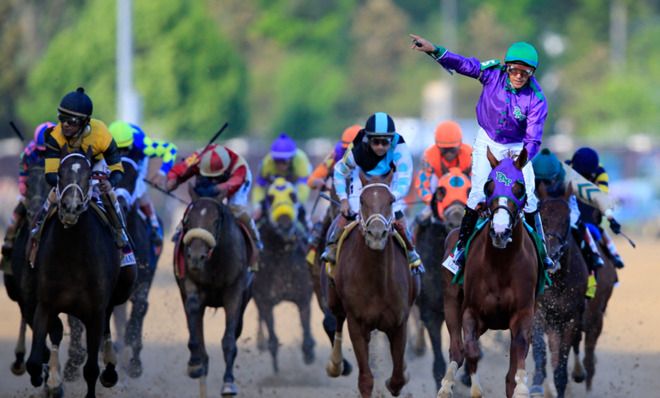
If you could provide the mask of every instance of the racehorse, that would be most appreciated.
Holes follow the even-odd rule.
[[[592,383],[595,372],[596,359],[595,350],[598,339],[602,331],[605,312],[613,291],[614,286],[618,279],[616,269],[611,259],[607,254],[609,250],[599,242],[598,247],[599,253],[605,264],[596,271],[597,284],[595,297],[587,302],[586,306],[580,326],[580,331],[577,335],[573,343],[573,350],[575,355],[574,366],[572,374],[573,379],[577,382],[581,382],[586,380],[586,387],[587,391],[591,390]],[[579,347],[582,336],[584,332],[584,358],[582,363],[580,360]]]
[[[236,395],[239,391],[234,381],[233,368],[237,353],[236,342],[242,332],[244,311],[250,298],[252,275],[248,271],[248,237],[244,235],[228,207],[217,199],[192,195],[193,201],[188,207],[183,217],[181,239],[175,249],[175,274],[186,316],[189,335],[188,345],[190,356],[187,367],[187,376],[200,379],[200,395],[206,397],[206,377],[208,373],[209,360],[204,341],[203,317],[206,307],[224,307],[226,318],[222,347],[226,366],[223,378],[222,395]]]
[[[547,334],[554,377],[554,386],[548,385],[551,391],[556,388],[558,398],[564,397],[568,379],[567,364],[571,346],[578,332],[585,306],[585,296],[588,273],[587,267],[579,248],[571,232],[569,200],[572,193],[569,188],[563,197],[548,198],[544,184],[538,186],[539,208],[546,234],[548,254],[561,268],[551,276],[552,284],[539,299],[539,304],[535,315],[532,341],[535,366],[533,385],[530,391],[532,397],[544,397],[544,381],[546,377],[546,347],[543,334]]]
[[[426,222],[419,224],[415,236],[416,246],[426,270],[422,277],[422,288],[416,304],[419,308],[421,319],[429,335],[434,357],[432,371],[438,390],[442,378],[446,370],[446,363],[442,352],[441,337],[441,328],[445,318],[442,288],[442,257],[438,255],[438,248],[443,247],[448,231],[459,226],[462,218],[464,203],[456,201],[444,208],[442,214],[439,213],[437,203],[442,201],[443,190],[437,188],[430,203],[432,215]],[[423,329],[419,329],[420,337],[415,342],[424,342]]]
[[[463,273],[464,282],[462,287],[451,282],[454,276],[448,269],[443,270],[443,287],[445,315],[450,338],[450,363],[437,396],[442,398],[451,397],[457,369],[465,358],[472,383],[471,390],[472,397],[481,397],[483,393],[476,372],[480,355],[479,338],[487,329],[507,329],[511,330],[510,364],[506,379],[506,397],[530,397],[526,382],[525,358],[528,352],[532,327],[539,269],[535,244],[523,224],[521,214],[525,199],[525,189],[522,169],[527,161],[527,152],[524,148],[515,160],[508,158],[497,160],[488,147],[487,157],[492,168],[485,186],[486,202],[490,215],[482,229],[477,232],[469,246],[469,251]],[[447,237],[445,245],[445,258],[451,254],[457,240],[457,231],[453,230]]]
[[[150,237],[151,225],[146,215],[141,212],[135,192],[140,178],[138,166],[133,160],[127,157],[122,157],[122,164],[124,171],[124,176],[115,189],[122,211],[125,216],[128,233],[132,240],[135,254],[138,265],[138,271],[136,284],[130,298],[131,304],[131,311],[127,323],[126,321],[125,307],[117,307],[114,312],[117,330],[121,331],[118,337],[124,337],[124,342],[131,350],[132,355],[126,369],[129,376],[135,378],[141,376],[143,368],[140,353],[143,347],[142,340],[142,329],[145,316],[149,305],[147,299],[159,257],[154,248]]]
[[[117,382],[116,361],[111,343],[109,321],[113,306],[123,303],[129,296],[135,277],[134,267],[120,267],[120,252],[116,247],[112,232],[95,210],[89,210],[92,193],[92,183],[91,150],[86,154],[75,152],[68,154],[66,144],[62,151],[56,190],[57,198],[57,217],[47,218],[44,223],[35,260],[35,271],[37,275],[36,306],[33,321],[33,342],[27,366],[33,386],[40,386],[43,380],[42,365],[45,354],[45,338],[48,331],[53,342],[50,354],[48,377],[48,388],[51,393],[62,394],[62,383],[59,373],[58,350],[62,335],[62,325],[58,317],[59,313],[69,313],[82,321],[86,329],[88,352],[83,374],[87,384],[87,397],[95,397],[96,381],[99,375],[98,355],[102,336],[104,340],[104,362],[106,367],[101,376],[101,383],[106,387],[111,387]]]
[[[50,189],[45,180],[44,166],[32,165],[28,170],[25,200],[26,205],[24,209],[25,213],[24,220],[18,229],[10,261],[11,272],[4,272],[4,284],[10,299],[18,303],[21,313],[21,319],[18,338],[15,349],[15,360],[11,366],[12,374],[21,375],[25,373],[25,359],[26,347],[25,342],[26,324],[32,324],[32,320],[29,314],[33,314],[35,305],[34,300],[33,278],[29,270],[26,255],[26,248],[29,237],[31,221],[42,206]]]
[[[368,179],[364,174],[359,173],[363,186],[360,195],[359,225],[348,232],[339,251],[334,273],[334,281],[329,284],[328,303],[337,320],[337,327],[331,356],[326,368],[329,375],[335,378],[341,374],[343,359],[341,351],[342,332],[344,321],[348,319],[348,328],[359,369],[358,387],[362,397],[370,397],[373,389],[373,376],[370,369],[368,346],[371,331],[375,329],[383,331],[389,338],[393,367],[391,376],[386,382],[386,388],[396,397],[407,382],[404,359],[408,316],[417,294],[415,285],[419,286],[419,279],[415,282],[409,268],[405,248],[398,243],[393,235],[393,204],[395,199],[389,187],[394,173]]]
[[[314,350],[315,342],[312,336],[310,327],[311,303],[313,288],[311,277],[305,259],[305,246],[302,245],[301,234],[296,225],[297,214],[299,205],[295,193],[294,186],[284,178],[276,178],[268,188],[266,200],[267,219],[260,223],[260,232],[265,246],[260,257],[260,271],[255,276],[253,291],[253,297],[259,313],[258,346],[265,347],[265,341],[260,322],[265,321],[268,332],[268,345],[273,361],[273,368],[275,372],[279,371],[277,356],[279,345],[274,326],[273,307],[282,301],[291,301],[298,307],[303,333],[302,351],[304,364],[311,364],[315,359]]]

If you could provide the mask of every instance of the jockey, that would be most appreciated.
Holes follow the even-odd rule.
[[[604,168],[599,162],[599,158],[597,152],[591,148],[587,147],[577,149],[571,160],[566,162],[576,171],[585,178],[596,185],[604,193],[609,193],[609,176]],[[610,229],[616,234],[621,233],[621,226],[613,219],[611,210],[609,213],[599,208],[601,214],[598,218],[594,217],[593,206],[580,203],[580,216],[583,221],[591,231],[597,241],[601,241],[605,244],[614,263],[617,268],[623,268],[624,264],[611,238],[603,228],[599,226],[601,220],[601,216],[605,215],[610,224]]]
[[[18,229],[24,221],[27,214],[26,197],[28,180],[27,180],[29,169],[34,166],[40,167],[44,168],[45,140],[45,134],[47,129],[51,130],[56,125],[48,121],[38,125],[34,131],[34,137],[29,143],[20,155],[18,184],[19,190],[19,202],[14,210],[7,229],[1,251],[3,258],[8,260],[11,256]]]
[[[103,201],[108,204],[105,208],[114,231],[117,246],[122,249],[122,266],[132,266],[136,265],[132,249],[125,228],[125,223],[118,203],[114,194],[113,189],[123,176],[123,170],[116,144],[106,126],[102,121],[91,118],[93,107],[92,101],[85,93],[83,88],[79,87],[76,91],[70,92],[63,97],[58,108],[58,118],[59,122],[46,137],[45,168],[45,178],[49,185],[55,187],[58,182],[58,171],[61,157],[65,149],[70,153],[79,150],[86,152],[91,149],[92,153],[91,161],[94,165],[94,170],[105,173],[108,168],[110,172],[108,178],[99,181],[97,187]],[[39,234],[41,227],[51,205],[54,201],[55,193],[53,188],[44,205],[37,215],[32,233],[33,238]]]
[[[268,186],[278,177],[283,177],[288,181],[292,183],[296,189],[297,198],[300,204],[299,209],[298,219],[300,223],[299,228],[305,230],[305,217],[304,204],[307,200],[310,190],[306,183],[311,170],[311,165],[307,156],[300,148],[297,148],[295,141],[286,134],[282,132],[273,142],[269,153],[261,161],[252,196],[252,201],[255,212],[254,219],[259,220],[264,210],[266,191]]]
[[[312,189],[318,189],[323,190],[327,186],[327,182],[331,176],[330,172],[334,169],[335,164],[342,159],[348,147],[353,141],[361,129],[360,125],[352,125],[344,130],[340,139],[336,144],[334,148],[312,172],[307,181],[308,186]],[[313,264],[321,240],[332,222],[332,216],[328,210],[322,220],[314,223],[309,240],[309,249],[306,258],[309,263]]]
[[[404,140],[396,131],[394,122],[388,114],[379,111],[369,117],[364,128],[360,131],[342,159],[335,166],[333,175],[336,193],[340,200],[340,213],[337,217],[334,226],[328,233],[326,249],[322,256],[323,260],[332,263],[336,263],[337,244],[350,214],[359,212],[359,200],[361,189],[360,170],[368,176],[383,176],[394,171],[391,190],[395,198],[393,206],[395,220],[393,224],[394,228],[405,241],[408,252],[408,260],[411,267],[423,271],[421,260],[413,245],[407,229],[406,220],[403,211],[405,207],[404,198],[408,193],[412,179],[412,157]]]
[[[462,132],[459,124],[453,121],[443,121],[436,126],[435,133],[435,143],[427,148],[423,153],[422,164],[422,168],[419,172],[416,182],[416,190],[419,197],[423,200],[426,205],[423,211],[417,216],[416,223],[423,224],[430,220],[431,210],[429,205],[432,199],[435,187],[438,187],[438,181],[453,168],[458,168],[457,176],[460,172],[460,174],[470,175],[472,159],[472,147],[468,144],[462,143]]]
[[[525,147],[530,160],[534,158],[540,147],[544,124],[547,116],[547,103],[538,82],[533,76],[538,66],[538,55],[536,50],[531,44],[523,42],[513,43],[507,51],[504,59],[505,65],[500,65],[499,59],[482,62],[475,58],[468,58],[451,52],[443,47],[435,46],[427,40],[417,35],[412,35],[412,48],[429,54],[442,66],[449,71],[454,70],[460,74],[477,79],[482,83],[483,89],[476,108],[477,118],[480,128],[475,141],[472,164],[472,187],[466,207],[453,260],[461,266],[464,262],[464,249],[478,218],[477,205],[485,199],[483,188],[491,169],[486,153],[488,147],[497,159],[501,159],[510,154],[518,154]],[[541,220],[537,208],[537,199],[534,193],[534,172],[530,161],[523,168],[526,191],[525,216],[529,223],[534,226],[541,239],[545,242]],[[549,271],[556,269],[551,259],[546,255],[542,262]]]
[[[252,175],[244,158],[225,146],[217,144],[212,144],[195,152],[171,168],[167,175],[166,190],[171,191],[193,176],[197,177],[195,182],[194,191],[201,197],[214,197],[221,200],[227,197],[229,207],[236,220],[246,226],[259,250],[263,248],[258,230],[250,214],[248,207],[248,196],[252,183]]]
[[[136,163],[139,174],[136,184],[133,197],[137,199],[141,210],[150,219],[151,231],[151,240],[155,246],[161,246],[163,237],[157,215],[144,181],[147,176],[149,158],[159,157],[163,160],[158,174],[159,178],[164,179],[176,160],[177,148],[174,144],[166,141],[154,140],[148,137],[139,126],[122,121],[115,121],[108,127],[116,143],[122,157],[126,157]],[[156,185],[160,186],[162,181],[155,181]]]

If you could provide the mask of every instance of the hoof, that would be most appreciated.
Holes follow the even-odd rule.
[[[26,367],[25,362],[21,361],[19,363],[18,359],[17,361],[13,362],[10,368],[11,371],[14,375],[19,376],[23,375],[26,371]]]
[[[387,389],[391,394],[391,395],[395,397],[399,396],[403,386],[400,387],[395,389],[391,385],[391,378],[388,378],[385,383],[385,385]]]
[[[72,382],[78,380],[80,377],[79,367],[72,362],[71,360],[67,360],[63,374],[64,378],[64,380],[68,382]]]
[[[470,376],[467,371],[464,370],[460,378],[462,384],[468,387],[471,387],[472,385],[472,381]]]
[[[530,392],[528,388],[525,384],[517,384],[513,392],[513,398],[530,398]]]
[[[326,366],[326,372],[329,377],[333,377],[334,378],[340,376],[343,372],[343,361],[336,364],[329,360]]]
[[[235,383],[225,382],[222,387],[221,394],[223,397],[228,396],[234,396],[238,394],[238,389]]]
[[[307,351],[304,352],[303,357],[304,364],[309,365],[315,362],[315,354],[313,350],[314,349]]]
[[[347,376],[351,374],[353,368],[352,367],[351,363],[345,359],[343,359],[342,362],[343,366],[343,370],[341,373],[342,376]]]
[[[139,358],[131,358],[127,367],[126,371],[129,377],[134,378],[138,378],[142,375],[143,371],[143,369],[141,361]]]
[[[100,377],[100,381],[103,386],[107,388],[113,387],[117,383],[118,379],[118,375],[115,368],[115,364],[109,363],[101,374]]]
[[[581,383],[585,381],[586,377],[586,374],[583,372],[581,373],[577,373],[573,372],[572,376],[574,381],[577,383]]]
[[[64,392],[63,387],[62,385],[58,386],[58,387],[50,389],[46,389],[46,397],[51,398],[61,398],[64,396]]]
[[[43,369],[42,365],[36,365],[28,363],[27,366],[27,370],[30,375],[30,381],[33,387],[40,387],[43,382]]]
[[[188,364],[187,373],[190,378],[196,379],[206,375],[206,371],[204,366],[201,364],[194,365]]]
[[[441,387],[437,394],[437,398],[453,398],[453,390],[454,382],[452,381],[448,381],[443,379]]]
[[[544,398],[545,395],[543,386],[539,385],[533,385],[530,389],[530,397],[533,398]]]

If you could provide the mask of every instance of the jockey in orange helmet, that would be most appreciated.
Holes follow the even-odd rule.
[[[230,209],[235,218],[246,226],[260,251],[263,247],[259,233],[248,209],[248,196],[252,183],[252,175],[244,158],[225,146],[217,144],[211,144],[204,149],[193,153],[181,162],[172,167],[167,176],[166,190],[170,191],[174,189],[180,184],[193,176],[197,176],[194,188],[195,193],[202,197],[213,197],[221,200],[227,198]]]
[[[363,127],[357,125],[353,125],[346,128],[343,132],[340,140],[336,144],[334,148],[312,172],[309,177],[307,183],[311,189],[323,189],[327,187],[327,183],[330,179],[333,170],[336,163],[343,158],[345,152]],[[329,211],[327,211],[322,220],[314,223],[309,240],[308,254],[306,258],[309,263],[313,264],[322,237],[324,237],[333,219]]]
[[[470,175],[472,159],[472,148],[469,144],[462,143],[462,131],[458,123],[451,121],[443,121],[437,125],[435,132],[435,143],[427,148],[423,154],[422,163],[422,167],[418,174],[416,184],[418,196],[422,199],[427,206],[420,214],[415,222],[422,223],[429,219],[431,215],[431,210],[428,206],[432,199],[434,187],[437,186],[437,182],[452,168],[458,168],[459,172],[469,176]]]

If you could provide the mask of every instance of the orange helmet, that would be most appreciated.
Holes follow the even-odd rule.
[[[352,125],[344,130],[341,138],[343,146],[346,147],[352,143],[359,132],[362,128],[361,126],[357,125]]]
[[[435,132],[435,142],[438,147],[443,148],[448,148],[457,147],[461,144],[462,140],[462,132],[459,124],[453,121],[444,121],[437,125]]]
[[[219,176],[225,172],[231,163],[231,158],[226,148],[221,145],[217,145],[213,148],[208,150],[202,155],[199,166],[200,174],[207,177],[215,177]]]

